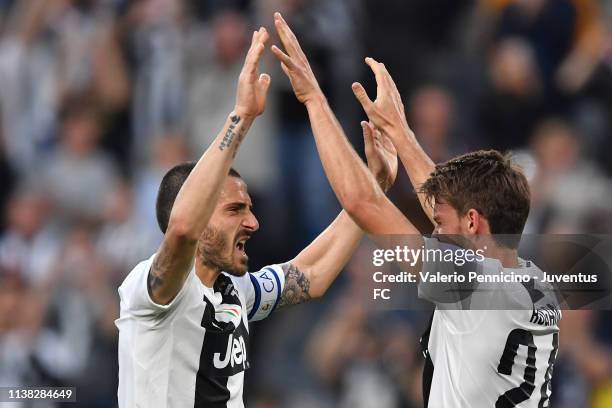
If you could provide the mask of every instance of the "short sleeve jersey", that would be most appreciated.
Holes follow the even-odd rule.
[[[119,379],[118,398],[120,407],[172,408],[176,407],[239,408],[244,406],[242,396],[244,371],[249,368],[249,321],[260,320],[270,315],[278,305],[284,284],[284,275],[279,265],[268,266],[257,272],[237,277],[222,272],[212,288],[206,287],[195,274],[195,269],[191,270],[177,296],[167,305],[156,304],[148,294],[147,279],[155,254],[148,259],[138,264],[130,273],[119,288],[120,302],[120,317],[116,322],[119,332]]]
[[[442,285],[423,282],[419,286],[419,296],[434,303],[436,307],[428,330],[421,340],[426,360],[423,381],[426,408],[458,407],[472,408],[509,407],[540,408],[549,406],[551,376],[559,342],[559,322],[561,313],[550,284],[543,283],[543,272],[530,261],[520,260],[520,268],[504,268],[498,260],[485,258],[483,262],[456,268],[447,263],[424,263],[423,271],[437,271],[448,275],[456,269],[465,274],[470,267],[480,274],[523,274],[534,278],[526,283],[478,283],[469,287],[460,285]],[[425,247],[431,249],[443,249],[449,245],[432,238],[425,238]]]

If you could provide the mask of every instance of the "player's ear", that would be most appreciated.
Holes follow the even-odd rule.
[[[467,231],[471,234],[476,234],[480,230],[482,221],[481,215],[475,208],[471,208],[467,211],[465,219],[467,224]]]

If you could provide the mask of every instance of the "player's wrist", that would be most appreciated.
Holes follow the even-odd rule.
[[[417,144],[416,137],[413,131],[405,124],[399,125],[391,125],[382,130],[391,137],[390,138],[396,147],[396,149],[398,145],[405,145],[416,146]]]
[[[327,100],[325,96],[321,90],[312,93],[312,94],[305,98],[304,105],[308,108],[318,106],[322,106],[326,104],[327,104]]]
[[[236,116],[239,120],[239,122],[248,121],[246,122],[252,123],[256,118],[260,114],[254,113],[250,110],[236,105],[232,111],[229,116],[233,123],[236,121]]]

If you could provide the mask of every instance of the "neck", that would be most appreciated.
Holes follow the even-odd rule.
[[[484,252],[486,257],[496,259],[500,261],[503,267],[508,268],[515,268],[519,267],[518,254],[517,249],[511,249],[502,247],[495,245],[487,246],[487,248]]]
[[[220,270],[209,266],[207,266],[200,262],[196,258],[195,270],[197,275],[200,280],[206,287],[211,288],[213,287],[214,283],[221,272]]]

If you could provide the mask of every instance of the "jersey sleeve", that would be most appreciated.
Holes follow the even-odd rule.
[[[257,272],[247,274],[236,282],[244,294],[249,321],[255,321],[267,318],[276,308],[280,300],[284,284],[284,273],[280,265],[269,265]]]
[[[189,274],[183,286],[175,298],[167,305],[156,304],[150,297],[147,285],[147,281],[149,272],[156,254],[154,254],[148,259],[138,264],[130,273],[119,288],[120,301],[122,314],[127,313],[135,317],[148,318],[155,318],[162,319],[169,314],[171,310],[175,309],[185,296],[190,281],[194,276],[193,272]]]
[[[480,267],[479,263],[474,260],[468,260],[457,256],[465,253],[464,249],[451,243],[443,242],[436,238],[430,238],[424,237],[424,245],[425,255],[423,259],[422,267],[418,289],[418,297],[439,305],[446,305],[450,306],[463,301],[470,297],[473,292],[473,284],[469,283],[468,274],[471,272],[476,272]],[[449,277],[453,278],[460,276],[465,277],[465,282],[459,283],[454,280],[447,282],[442,282],[433,279],[434,276]]]

